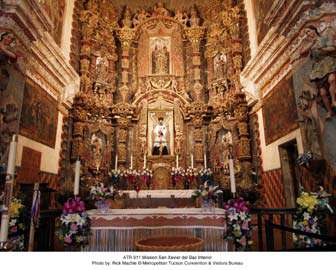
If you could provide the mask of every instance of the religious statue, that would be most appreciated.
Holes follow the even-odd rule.
[[[107,58],[99,56],[96,60],[96,68],[97,82],[106,83],[107,83],[108,79],[108,72],[109,62]]]
[[[169,140],[168,141],[169,135],[169,130],[167,126],[165,125],[163,117],[159,116],[158,121],[153,130],[153,132],[152,136],[153,140],[152,155],[168,155],[169,153],[169,148],[168,144]]]
[[[91,148],[93,155],[96,168],[98,172],[101,164],[103,152],[103,141],[100,137],[95,134],[93,134],[91,138],[91,143],[90,141]]]
[[[221,79],[226,77],[227,71],[227,58],[225,53],[220,53],[215,57],[214,62],[215,75],[216,79]]]
[[[10,60],[13,61],[17,60],[18,56],[13,50],[16,44],[15,38],[13,34],[9,32],[2,32],[0,35],[0,60],[2,60],[5,58]]]
[[[164,8],[164,6],[162,2],[159,2],[154,9],[154,13],[153,14],[157,16],[169,16],[169,12],[168,10]]]
[[[319,32],[315,26],[309,26],[306,31],[307,38],[310,43],[309,45],[304,47],[301,51],[301,56],[309,53],[311,58],[313,62],[312,66],[312,70],[310,74],[310,80],[315,83],[322,100],[323,104],[327,111],[326,119],[332,118],[333,112],[332,108],[336,106],[336,33],[330,28],[327,29],[325,34],[322,37]]]
[[[198,15],[197,9],[194,6],[191,10],[191,13],[189,21],[190,21],[190,26],[192,27],[196,27],[200,25],[200,19]]]
[[[152,52],[152,66],[153,74],[169,74],[169,52],[166,44],[163,42],[160,43],[156,43],[153,51]]]
[[[303,91],[299,97],[298,108],[299,114],[301,119],[299,121],[302,125],[303,130],[302,137],[303,142],[307,152],[313,153],[314,158],[318,158],[322,155],[319,144],[318,137],[318,128],[315,117],[312,112],[312,106],[314,98],[311,95],[309,91]]]
[[[131,28],[132,26],[131,11],[129,7],[127,5],[125,8],[123,17],[122,22],[122,27],[126,27]]]

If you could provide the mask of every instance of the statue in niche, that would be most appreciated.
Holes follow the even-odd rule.
[[[107,58],[107,57],[98,56],[96,60],[96,69],[97,79],[96,77],[97,82],[106,83],[107,83],[108,79],[108,74],[109,62]]]
[[[123,17],[122,22],[122,27],[126,27],[131,28],[132,26],[131,11],[129,7],[127,5],[125,8]]]
[[[336,33],[331,28],[325,29],[325,33],[322,37],[319,32],[315,26],[309,26],[306,31],[307,40],[310,44],[305,46],[301,49],[300,55],[305,55],[309,54],[313,62],[312,66],[312,70],[309,76],[310,80],[315,83],[318,91],[314,94],[315,96],[319,94],[321,96],[323,104],[327,111],[326,119],[332,118],[333,114],[333,107],[336,107],[336,37]]]
[[[304,145],[308,152],[312,153],[314,158],[320,158],[322,155],[319,144],[318,137],[318,128],[317,124],[316,119],[312,112],[312,107],[314,98],[311,95],[309,91],[303,91],[301,95],[299,96],[298,109],[300,117],[299,121],[302,125],[303,131],[302,138]]]
[[[199,18],[197,10],[195,6],[191,9],[190,18],[190,26],[192,27],[196,27],[200,25],[200,18]]]
[[[157,38],[153,40],[152,48],[152,72],[153,74],[157,74],[164,75],[169,74],[169,65],[170,59],[169,61],[170,55],[168,49],[169,42],[167,39],[161,38]]]
[[[164,6],[162,2],[159,2],[154,9],[154,13],[153,14],[157,16],[169,16],[169,12],[168,10],[164,8]]]
[[[91,138],[90,145],[91,150],[93,155],[94,161],[96,168],[97,171],[99,171],[101,164],[103,156],[104,148],[103,135],[94,133]]]
[[[17,59],[19,55],[15,52],[14,53],[13,49],[16,45],[16,40],[13,34],[7,31],[5,32],[0,33],[0,61],[2,60],[9,59],[7,60],[13,61],[17,60]]]
[[[225,53],[220,53],[216,55],[214,59],[214,64],[215,76],[217,79],[221,79],[226,78],[228,66],[227,63],[227,58]]]
[[[166,155],[170,154],[168,142],[169,144],[169,131],[168,127],[164,121],[163,115],[158,117],[158,122],[154,127],[152,133],[152,141],[153,139],[152,146],[153,144],[152,151],[152,155],[156,155],[154,156],[161,155]]]

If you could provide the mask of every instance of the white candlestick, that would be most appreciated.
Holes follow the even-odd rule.
[[[2,213],[1,222],[0,239],[0,243],[3,242],[3,243],[7,241],[8,236],[9,222],[9,215],[4,213],[3,215]]]
[[[117,170],[118,166],[118,155],[116,155],[115,160],[115,170]]]
[[[75,171],[74,188],[74,194],[76,197],[79,193],[80,176],[80,170],[81,164],[79,159],[78,158],[75,164]]]
[[[191,168],[194,168],[194,165],[193,154],[191,154]]]
[[[146,157],[146,153],[144,153],[144,169],[146,169],[146,161],[147,163]]]
[[[10,143],[8,159],[7,166],[7,175],[11,177],[6,180],[6,185],[7,185],[9,181],[10,188],[9,201],[11,201],[11,196],[13,188],[13,183],[15,174],[16,156],[17,144],[16,139],[16,135],[13,135],[12,140]],[[8,233],[10,216],[9,216],[8,212],[4,212],[6,213],[3,213],[1,219],[0,238],[0,242],[4,243],[5,242],[7,241],[8,237]],[[9,205],[6,205],[7,209],[9,208]]]
[[[179,166],[179,157],[177,153],[176,158],[176,168],[180,167]]]
[[[9,151],[7,167],[7,174],[13,176],[14,176],[15,172],[16,155],[17,145],[16,139],[16,135],[13,135],[12,140],[10,143],[10,147]]]
[[[205,152],[204,155],[204,168],[207,169],[207,157]]]
[[[133,155],[131,155],[130,162],[130,168],[132,171],[133,167]]]
[[[229,157],[229,164],[230,180],[231,192],[234,193],[236,193],[235,175],[234,168],[234,162],[232,158],[233,157]]]

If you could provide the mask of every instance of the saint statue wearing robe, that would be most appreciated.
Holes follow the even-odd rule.
[[[159,117],[157,125],[154,127],[152,136],[153,140],[152,155],[168,155],[169,151],[168,143],[169,131],[163,121],[163,117]]]
[[[161,47],[157,45],[156,45],[152,53],[152,68],[153,74],[169,74],[169,52],[166,45]]]

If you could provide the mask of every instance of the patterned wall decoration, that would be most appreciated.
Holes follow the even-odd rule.
[[[38,86],[27,80],[25,88],[23,104],[20,125],[20,134],[36,141],[54,148],[55,144],[58,118],[57,102]]]
[[[284,194],[284,189],[281,169],[277,169],[269,171],[263,173],[262,176],[262,180],[264,192],[264,206],[270,208],[282,208],[286,206],[286,204]]]
[[[257,34],[258,43],[261,43],[262,39],[266,36],[269,26],[264,22],[267,20],[265,20],[274,2],[275,1],[265,0],[253,0],[253,5],[254,13],[256,18]]]
[[[269,144],[289,133],[291,131],[298,127],[298,116],[297,112],[294,92],[293,87],[293,80],[291,76],[289,79],[284,79],[272,90],[271,94],[264,99],[263,104],[263,113],[265,136],[266,140],[266,144]]]

